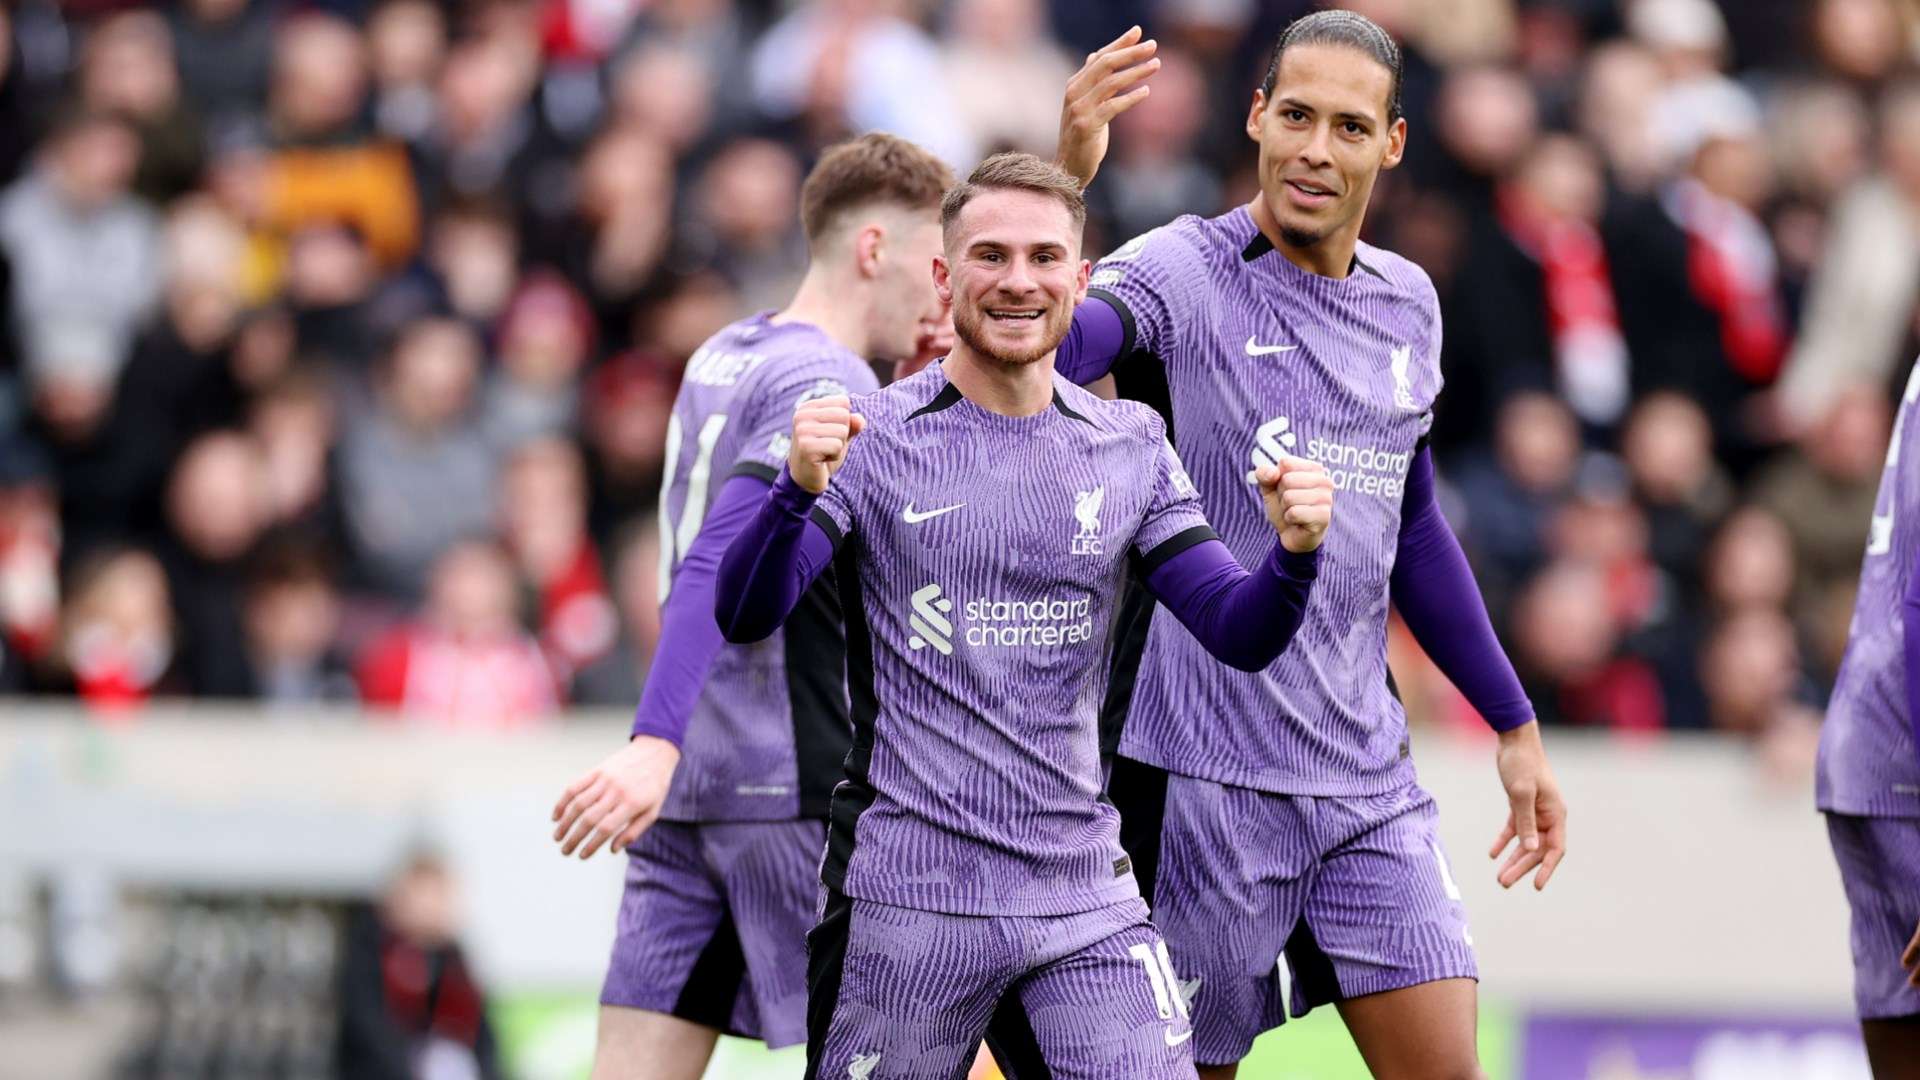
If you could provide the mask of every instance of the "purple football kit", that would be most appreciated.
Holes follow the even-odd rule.
[[[1051,406],[1028,417],[996,414],[967,399],[937,365],[853,404],[867,422],[823,495],[811,496],[784,474],[727,552],[718,578],[717,617],[729,640],[750,640],[776,625],[817,574],[832,566],[842,598],[855,741],[829,817],[822,920],[809,937],[809,1076],[949,1079],[963,1073],[1000,1002],[1017,1002],[1023,1023],[995,1044],[1023,1076],[1193,1076],[1185,1001],[1140,897],[1115,808],[1103,798],[1099,713],[1115,608],[1132,573],[1218,657],[1249,670],[1269,663],[1291,637],[1316,575],[1316,557],[1287,554],[1268,530],[1245,570],[1216,538],[1157,416],[1137,403],[1103,401],[1057,377]]]
[[[787,455],[793,409],[807,398],[872,390],[878,384],[870,366],[809,323],[777,322],[763,312],[715,333],[690,359],[669,423],[659,517],[663,631],[632,730],[677,742],[682,752],[660,819],[629,849],[630,861],[602,1002],[672,1015],[777,1047],[805,1041],[805,934],[815,921],[827,806],[851,740],[837,595],[826,582],[797,604],[786,628],[753,645],[728,644],[713,621],[714,575],[727,544],[760,502]]]
[[[1441,383],[1438,303],[1426,274],[1403,258],[1361,243],[1347,278],[1310,274],[1274,249],[1244,206],[1210,220],[1188,216],[1139,237],[1100,262],[1058,360],[1061,373],[1081,383],[1112,373],[1119,393],[1158,410],[1221,538],[1241,561],[1258,558],[1265,521],[1251,471],[1286,454],[1321,462],[1335,481],[1337,514],[1322,547],[1321,574],[1292,646],[1265,669],[1247,673],[1219,664],[1141,588],[1133,589],[1118,625],[1102,724],[1116,756],[1108,791],[1123,814],[1123,838],[1182,985],[1192,994],[1195,1058],[1204,1065],[1238,1062],[1259,1033],[1324,1002],[1477,973],[1464,911],[1437,833],[1434,802],[1416,783],[1404,717],[1385,662],[1389,604],[1396,605],[1422,645],[1497,730],[1531,721],[1532,711],[1498,643],[1459,545],[1438,509],[1426,436]]]
[[[1920,366],[1918,362],[1906,383],[1876,500],[1848,642],[1821,732],[1816,780],[1817,806],[1826,813],[1830,837],[1851,911],[1856,1004],[1861,1018],[1876,1020],[1920,1015],[1920,991],[1909,985],[1898,958],[1920,923],[1920,573],[1915,573],[1920,551],[1920,437],[1906,429],[1920,400]]]

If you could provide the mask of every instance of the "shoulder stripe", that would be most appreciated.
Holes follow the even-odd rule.
[[[1075,420],[1092,425],[1092,421],[1085,416],[1068,406],[1057,388],[1053,394],[1052,402],[1055,408],[1064,415]]]
[[[842,545],[844,537],[836,521],[823,508],[816,506],[810,512],[810,520],[821,528],[827,535],[832,543],[833,549],[837,552]]]

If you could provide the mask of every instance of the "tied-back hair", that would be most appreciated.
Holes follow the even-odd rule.
[[[1281,33],[1261,87],[1263,93],[1270,98],[1274,89],[1281,60],[1287,49],[1300,45],[1339,45],[1359,51],[1387,68],[1391,76],[1387,121],[1389,125],[1402,116],[1401,88],[1404,72],[1404,61],[1401,48],[1387,31],[1367,17],[1348,10],[1326,10],[1304,16],[1290,23]]]

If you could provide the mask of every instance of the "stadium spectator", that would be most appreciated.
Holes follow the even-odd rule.
[[[1794,450],[1779,456],[1751,482],[1754,500],[1772,510],[1791,533],[1798,572],[1797,602],[1809,603],[1832,583],[1853,578],[1865,548],[1892,423],[1892,411],[1884,393],[1858,385],[1841,391],[1815,426],[1805,432]]]
[[[492,542],[467,540],[450,547],[432,566],[426,600],[416,619],[400,625],[374,641],[358,661],[357,679],[362,699],[371,706],[391,710],[404,722],[463,730],[510,729],[549,720],[558,705],[554,677],[536,641],[520,626],[514,568],[506,553]]]
[[[447,50],[446,14],[433,0],[385,0],[376,6],[366,26],[373,84],[372,107],[375,127],[382,135],[402,142],[424,138],[435,125],[440,107],[435,87]]]
[[[1033,102],[1052,100],[1076,69],[1049,34],[1046,5],[1042,0],[960,0],[949,7],[945,39],[940,43],[942,77],[970,140],[984,151],[1019,150],[1043,155],[1052,153],[1057,135],[1057,118],[1048,111],[1034,108]],[[1181,120],[1196,125],[1203,119],[1198,102],[1190,102]]]
[[[1211,207],[1219,202],[1221,184],[1195,155],[1208,107],[1205,76],[1193,58],[1171,48],[1159,50],[1155,59],[1161,66],[1152,78],[1151,94],[1115,122],[1118,153],[1103,167],[1098,185],[1091,190],[1109,206],[1115,236],[1132,238],[1197,207]]]
[[[631,352],[615,357],[600,367],[587,382],[583,416],[590,476],[593,534],[603,546],[610,545],[620,525],[650,511],[658,494],[663,464],[665,430],[678,386],[678,371],[657,353]]]
[[[245,654],[253,694],[268,706],[293,706],[327,702],[353,702],[359,696],[350,667],[338,641],[341,620],[340,601],[325,557],[313,543],[283,537],[265,541],[248,568],[244,602]]]
[[[1784,610],[1790,600],[1796,571],[1791,538],[1786,526],[1771,511],[1755,506],[1740,507],[1723,522],[1708,548],[1704,560],[1705,598],[1712,612],[1722,617],[1747,609]]]
[[[1549,526],[1572,493],[1581,454],[1580,437],[1576,420],[1564,404],[1545,392],[1523,391],[1512,395],[1500,408],[1491,451],[1476,451],[1447,476],[1455,483],[1468,510],[1460,529],[1478,560],[1482,587],[1492,594],[1505,596],[1548,559]]]
[[[82,394],[95,406],[85,418],[61,411],[84,428],[99,417],[141,322],[161,293],[160,236],[155,214],[129,190],[141,156],[138,136],[126,122],[110,114],[74,108],[56,120],[33,171],[0,194],[0,244],[11,267],[10,311],[31,385],[64,401]]]
[[[334,545],[340,544],[337,496],[333,480],[332,448],[337,428],[334,402],[319,374],[308,369],[288,373],[261,389],[253,398],[246,420],[248,433],[260,449],[264,472],[266,515],[277,529],[297,532],[318,542]]]
[[[481,533],[488,524],[498,457],[475,407],[481,347],[472,330],[452,320],[430,319],[406,327],[376,375],[370,410],[348,409],[340,450],[341,495],[348,540],[364,584],[398,597],[416,596],[428,568],[455,539]]]
[[[627,528],[609,549],[613,554],[613,596],[618,615],[617,638],[604,656],[576,673],[569,697],[575,704],[632,707],[645,681],[661,631],[660,590],[660,540],[656,521],[643,518]]]
[[[1649,554],[1685,598],[1698,593],[1700,560],[1713,529],[1730,509],[1734,488],[1714,458],[1710,423],[1700,406],[1678,393],[1664,392],[1644,397],[1629,416],[1621,443],[1635,498],[1649,525]]]
[[[560,438],[548,437],[525,443],[510,458],[503,474],[498,509],[499,531],[517,568],[521,587],[533,597],[537,635],[557,678],[564,683],[613,649],[619,624],[606,584],[599,551],[587,530],[587,488],[583,462],[576,447]]]
[[[487,1014],[488,998],[459,942],[458,886],[448,866],[436,856],[424,853],[412,857],[388,885],[378,903],[357,905],[349,911],[340,958],[340,1013],[335,1065],[339,1075],[376,1080],[437,1080],[454,1077],[495,1080],[502,1076],[498,1046]]]
[[[16,438],[0,450],[0,688],[14,693],[27,688],[29,670],[45,662],[57,643],[60,626],[60,597],[59,563],[62,539],[57,499],[52,488],[50,463],[32,446]]]
[[[484,201],[455,203],[437,212],[430,227],[426,255],[427,271],[451,312],[478,327],[491,326],[515,291],[520,245],[518,229],[505,209]]]
[[[213,138],[228,138],[258,123],[259,103],[265,99],[276,59],[273,47],[274,27],[284,9],[280,0],[187,0],[168,11],[178,67],[185,96],[199,115],[207,120]]]
[[[1512,638],[1517,647],[1516,663],[1538,715],[1545,724],[1565,723],[1635,731],[1658,730],[1666,725],[1665,709],[1658,678],[1647,664],[1620,651],[1620,635],[1613,619],[1605,574],[1597,567],[1571,561],[1555,562],[1531,582],[1516,602]]]
[[[596,327],[586,301],[561,277],[547,270],[528,273],[500,319],[495,347],[499,360],[485,388],[486,412],[495,441],[507,447],[537,436],[564,434],[576,424],[580,378],[595,345]]]
[[[241,615],[247,560],[268,522],[267,477],[258,446],[238,432],[222,431],[202,436],[184,451],[172,475],[166,495],[167,540],[160,553],[166,567],[180,635],[182,669],[190,692],[198,696],[229,698],[250,696],[252,690]]]
[[[1880,111],[1878,169],[1847,192],[1834,209],[1832,225],[1802,311],[1799,337],[1791,352],[1776,400],[1792,428],[1814,425],[1849,383],[1884,385],[1912,358],[1916,301],[1920,299],[1920,82],[1891,90]]]
[[[53,685],[68,691],[89,708],[108,716],[122,716],[156,696],[177,696],[188,691],[186,680],[180,671],[166,576],[158,559],[133,547],[97,549],[78,561],[65,590],[68,599],[62,614],[59,649],[49,673]]]
[[[142,149],[134,186],[139,195],[162,204],[196,188],[204,156],[204,136],[197,118],[182,100],[172,37],[163,16],[152,10],[133,10],[111,15],[94,25],[85,38],[79,73],[81,99],[89,109],[120,114],[132,121],[140,136]]]

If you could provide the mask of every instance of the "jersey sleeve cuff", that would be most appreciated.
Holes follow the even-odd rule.
[[[781,470],[773,466],[757,461],[741,461],[735,465],[729,476],[749,476],[766,481],[770,484],[774,482],[780,474]]]

